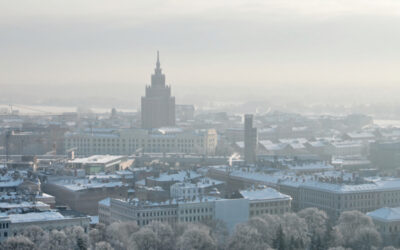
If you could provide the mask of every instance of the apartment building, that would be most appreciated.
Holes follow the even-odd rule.
[[[210,196],[189,200],[171,200],[156,203],[147,201],[140,201],[137,199],[126,200],[116,199],[110,199],[110,203],[103,201],[99,203],[99,221],[111,223],[117,221],[128,221],[126,220],[136,221],[139,226],[147,225],[152,221],[156,221],[172,223],[181,222],[199,222],[207,220],[219,219],[223,221],[228,225],[228,229],[232,230],[237,223],[245,222],[251,217],[266,213],[281,214],[290,211],[291,198],[270,188],[265,188],[261,189],[248,190],[242,191],[244,198],[224,199]]]

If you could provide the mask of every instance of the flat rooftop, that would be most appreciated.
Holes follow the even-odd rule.
[[[288,200],[292,198],[288,195],[283,194],[272,188],[265,188],[263,189],[255,189],[241,190],[240,193],[244,198],[250,200],[250,201],[257,200],[272,200],[281,199]]]
[[[126,157],[124,156],[106,155],[94,155],[89,157],[83,158],[77,158],[73,160],[68,161],[68,163],[83,164],[107,164],[115,161],[122,160]]]

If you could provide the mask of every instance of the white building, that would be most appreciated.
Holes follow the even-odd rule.
[[[81,226],[85,232],[88,232],[90,223],[90,217],[84,216],[65,216],[59,212],[51,211],[47,211],[45,212],[35,212],[20,214],[2,214],[0,217],[0,241],[4,240],[8,237],[17,235],[28,226],[38,226],[45,230],[49,231],[54,229],[59,230],[63,229],[67,227],[77,226]]]
[[[290,211],[291,207],[291,202],[292,198],[289,195],[283,194],[272,188],[263,187],[265,188],[258,189],[252,188],[253,189],[243,190],[239,192],[243,197],[249,201],[249,217],[258,216],[264,214],[282,214]]]
[[[56,203],[55,198],[55,197],[49,194],[45,193],[41,193],[36,195],[35,200],[38,201],[42,202],[48,205],[52,208],[54,208]]]
[[[327,154],[334,156],[347,156],[362,155],[366,153],[366,146],[360,141],[333,141],[330,146],[327,150],[328,150]]]
[[[208,178],[204,178],[195,183],[187,182],[181,182],[171,185],[170,190],[170,194],[171,198],[176,199],[184,199],[189,200],[198,198],[203,197],[209,194],[209,191],[218,191],[216,190],[210,190],[213,188],[217,188],[223,184],[224,184],[224,182]]]
[[[89,157],[78,158],[68,161],[67,166],[76,169],[84,169],[86,174],[95,174],[100,172],[109,171],[115,171],[120,170],[120,166],[123,162],[127,160],[126,156],[108,155],[93,155]]]
[[[291,198],[276,191],[270,188],[242,192],[248,198],[229,199],[223,199],[215,197],[203,197],[202,199],[184,200],[169,200],[165,202],[154,203],[146,201],[140,201],[136,199],[130,200],[110,199],[110,202],[106,201],[99,202],[99,221],[105,223],[110,223],[118,221],[134,220],[140,226],[146,225],[152,221],[156,221],[172,223],[181,222],[198,222],[206,220],[219,219],[223,221],[228,225],[228,229],[232,230],[237,223],[247,221],[249,217],[260,215],[265,213],[280,214],[290,211]]]
[[[388,207],[384,207],[370,212],[366,214],[371,217],[377,229],[380,233],[382,237],[385,242],[389,242],[392,244],[398,244],[398,237],[400,233],[400,207],[396,207],[392,208]]]
[[[110,210],[110,198],[106,198],[106,199],[100,201],[98,206],[99,222],[104,224],[107,225],[111,224],[110,219],[111,215]]]
[[[292,205],[295,211],[310,207],[316,207],[325,211],[330,215],[332,219],[337,218],[342,211],[358,210],[365,213],[386,206],[400,206],[400,178],[382,178],[378,177],[370,178],[361,178],[348,173],[333,171],[329,171],[322,173],[317,173],[306,175],[298,175],[293,172],[278,172],[274,174],[266,174],[262,172],[257,172],[253,170],[229,169],[225,166],[215,166],[210,169],[209,173],[212,178],[227,180],[233,180],[237,185],[244,186],[248,186],[260,184],[273,187],[285,194],[289,195],[293,198]]]
[[[40,201],[33,202],[27,201],[23,201],[21,202],[0,202],[0,212],[10,212],[18,211],[22,212],[33,211],[46,211],[50,210],[50,205]]]
[[[129,155],[138,152],[173,153],[193,153],[209,155],[214,155],[217,143],[217,133],[215,129],[191,130],[187,131],[179,128],[161,128],[150,131],[142,129],[108,130],[87,130],[80,132],[66,132],[64,143],[66,149],[72,148],[76,148],[76,154],[86,156],[100,154],[123,155]]]

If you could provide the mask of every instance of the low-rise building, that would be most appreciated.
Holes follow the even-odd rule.
[[[103,223],[103,224],[107,225],[111,224],[110,219],[111,216],[110,211],[110,198],[105,198],[107,199],[101,200],[98,204],[98,209],[99,223]]]
[[[127,220],[136,221],[139,226],[147,225],[152,221],[156,221],[172,223],[181,222],[199,222],[207,220],[219,219],[225,222],[231,231],[237,223],[247,221],[249,217],[260,215],[265,213],[278,214],[282,214],[290,211],[291,198],[276,191],[270,188],[265,188],[260,190],[252,190],[243,191],[244,198],[226,199],[210,196],[188,200],[177,200],[175,199],[157,203],[146,201],[140,201],[137,199],[124,200],[118,199],[110,199],[110,202],[102,201],[99,205],[99,221],[105,223],[111,223],[117,221],[125,221]],[[261,208],[263,209],[261,214]]]
[[[210,192],[215,191],[219,189],[223,188],[224,182],[218,180],[214,180],[209,178],[204,178],[194,183],[188,182],[181,182],[171,185],[170,190],[170,194],[171,198],[176,199],[184,199],[189,200],[198,198],[210,195]]]
[[[68,227],[77,226],[81,226],[85,232],[88,232],[90,224],[90,217],[82,215],[77,215],[73,216],[69,215],[64,215],[60,212],[50,211],[44,212],[36,212],[17,214],[4,214],[0,215],[0,241],[5,240],[11,236],[16,236],[29,226],[38,226],[45,230],[49,231],[54,229],[59,230]]]
[[[79,212],[91,215],[96,215],[98,211],[98,202],[108,197],[120,198],[124,198],[128,196],[129,185],[121,181],[107,178],[104,176],[101,175],[97,176],[91,176],[88,178],[77,178],[63,177],[51,179],[42,185],[43,191],[52,195],[55,196],[57,203],[69,206],[70,208]],[[119,176],[115,176],[115,178],[120,178]]]
[[[156,176],[148,177],[145,180],[146,186],[153,187],[157,186],[161,187],[165,190],[171,191],[170,190],[171,185],[176,184],[174,183],[189,181],[193,181],[197,180],[201,178],[201,174],[198,173],[193,171],[177,171],[173,172],[170,172],[162,173]]]
[[[288,195],[283,194],[272,188],[261,188],[256,189],[254,188],[245,190],[241,190],[240,193],[245,199],[249,200],[249,217],[258,216],[264,214],[283,214],[291,210],[291,202],[292,198]]]
[[[258,184],[265,185],[276,188],[279,191],[292,197],[293,198],[292,205],[294,211],[309,207],[316,207],[326,211],[329,216],[333,219],[338,218],[343,211],[358,210],[365,213],[369,212],[384,206],[400,206],[400,179],[396,178],[368,177],[364,178],[358,177],[353,174],[335,171],[330,171],[322,173],[315,173],[311,175],[298,175],[292,172],[279,172],[272,174],[268,174],[261,172],[257,172],[251,169],[234,169],[224,166],[217,166],[210,168],[209,173],[210,177],[226,181],[239,188]]]
[[[108,155],[91,155],[93,156],[82,158],[78,158],[71,160],[67,161],[67,167],[75,169],[84,169],[86,174],[96,174],[100,172],[110,171],[113,172],[120,170],[120,166],[123,162],[127,160],[126,156]]]
[[[393,244],[398,244],[399,242],[398,237],[400,233],[400,207],[384,207],[367,213],[368,216],[371,217],[378,231],[381,235],[384,241]]]

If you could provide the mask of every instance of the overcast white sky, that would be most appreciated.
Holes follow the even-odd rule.
[[[313,86],[317,89],[367,88],[372,89],[386,88],[392,93],[400,87],[400,0],[214,0],[210,1],[158,0],[0,0],[0,86],[37,86],[41,91],[47,86],[82,88],[83,92],[94,91],[105,96],[110,90],[123,89],[125,93],[131,89],[134,99],[143,94],[145,84],[149,83],[150,74],[154,66],[156,50],[160,50],[162,66],[175,93],[189,96],[191,91],[217,90],[216,85],[220,88],[231,88],[232,92],[250,89],[257,93],[285,85],[300,88]]]

